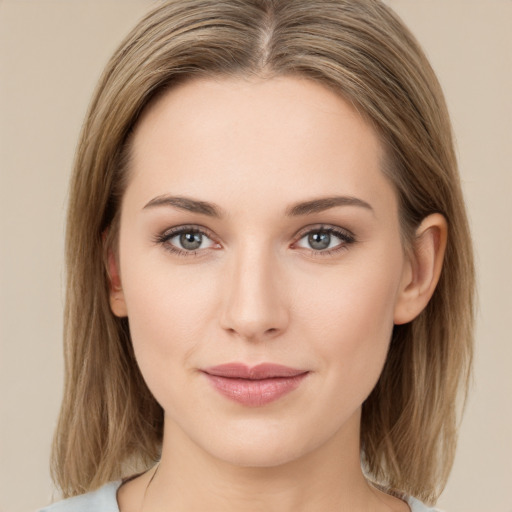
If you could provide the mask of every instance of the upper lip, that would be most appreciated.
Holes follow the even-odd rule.
[[[203,370],[207,374],[215,376],[219,376],[229,378],[239,378],[255,380],[282,377],[291,377],[303,374],[308,371],[305,370],[293,368],[278,364],[270,363],[262,363],[251,367],[243,363],[233,362],[231,363],[223,364],[207,368]]]

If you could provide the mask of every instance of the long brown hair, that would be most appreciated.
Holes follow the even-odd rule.
[[[160,5],[134,28],[109,62],[94,95],[79,142],[70,192],[67,231],[67,290],[65,314],[65,349],[66,373],[64,398],[54,444],[53,476],[65,496],[76,495],[151,464],[158,458],[162,438],[163,412],[144,383],[133,354],[127,321],[116,317],[110,312],[107,268],[104,263],[105,247],[115,246],[120,203],[126,183],[126,167],[131,133],[142,111],[156,95],[182,81],[201,76],[301,76],[322,83],[352,103],[375,128],[387,150],[388,160],[383,170],[397,189],[404,242],[408,242],[421,220],[435,211],[444,215],[450,230],[441,279],[429,304],[414,321],[394,328],[388,358],[379,382],[363,406],[361,431],[362,463],[369,478],[391,491],[405,492],[432,503],[443,488],[453,462],[460,398],[465,396],[472,357],[474,273],[470,235],[459,180],[448,113],[439,83],[418,43],[395,14],[378,0],[176,0]]]

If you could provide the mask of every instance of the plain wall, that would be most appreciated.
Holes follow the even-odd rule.
[[[106,60],[139,17],[158,2],[123,0],[0,0],[0,425],[0,512],[20,512],[32,510],[51,501],[53,492],[48,467],[51,440],[62,391],[63,370],[61,348],[63,293],[63,241],[67,186],[78,134],[92,91]],[[388,0],[417,36],[427,52],[445,90],[456,133],[463,186],[469,210],[477,255],[480,305],[478,320],[474,385],[463,422],[457,459],[449,483],[438,505],[450,512],[512,512],[512,339],[510,324],[512,309],[512,0]]]

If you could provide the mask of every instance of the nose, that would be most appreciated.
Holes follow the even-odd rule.
[[[286,305],[286,292],[278,262],[271,252],[262,250],[254,247],[249,247],[237,254],[232,254],[231,268],[226,281],[226,292],[220,319],[221,327],[231,334],[243,339],[252,341],[265,340],[276,337],[286,329],[289,319],[288,309]]]

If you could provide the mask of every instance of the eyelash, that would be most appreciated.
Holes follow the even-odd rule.
[[[298,234],[296,243],[312,233],[317,233],[321,232],[329,235],[333,235],[341,240],[340,244],[330,249],[319,250],[309,249],[305,249],[314,257],[324,257],[333,255],[341,252],[347,250],[348,246],[356,242],[356,238],[350,231],[330,226],[319,225],[319,226],[305,230]],[[173,238],[182,234],[201,234],[213,241],[213,237],[207,229],[195,226],[185,226],[187,225],[167,230],[161,234],[155,237],[155,243],[163,245],[165,249],[174,254],[185,257],[197,256],[204,249],[192,250],[182,250],[168,242]]]
[[[294,244],[301,240],[305,237],[313,233],[323,233],[334,236],[341,240],[339,244],[330,249],[319,250],[309,249],[305,249],[314,257],[325,257],[332,256],[347,250],[348,246],[356,242],[355,235],[348,230],[330,226],[321,225],[301,231],[297,236],[297,240]]]
[[[161,234],[156,236],[155,243],[163,245],[166,250],[176,255],[185,257],[196,256],[201,250],[183,250],[169,243],[170,240],[175,237],[182,234],[200,234],[205,236],[211,240],[214,238],[207,229],[194,226],[189,226],[185,225],[176,228],[172,228],[167,230]]]

